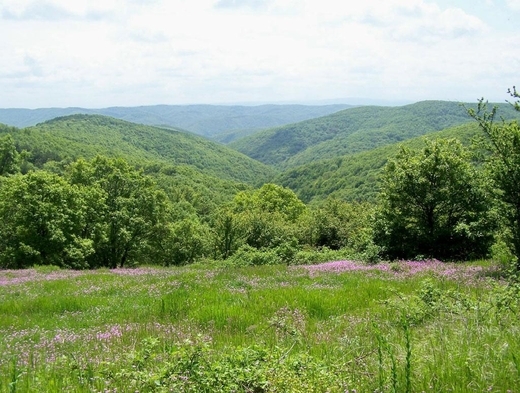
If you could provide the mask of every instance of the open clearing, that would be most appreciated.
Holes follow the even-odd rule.
[[[93,271],[68,271],[47,267],[25,270],[0,270],[0,391],[13,392],[391,392],[516,392],[520,383],[519,284],[500,280],[495,267],[488,263],[447,264],[436,261],[409,261],[389,264],[365,265],[348,261],[308,266],[265,266],[244,268],[196,265],[173,268],[102,269]]]

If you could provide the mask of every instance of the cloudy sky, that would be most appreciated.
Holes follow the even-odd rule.
[[[354,2],[341,0],[0,0],[0,107],[96,107],[165,104],[218,103],[305,102],[343,98],[366,98],[399,102],[413,102],[428,99],[474,102],[480,97],[502,102],[507,99],[506,89],[520,82],[520,23],[520,0],[363,0]]]

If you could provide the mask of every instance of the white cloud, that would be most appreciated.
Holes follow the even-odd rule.
[[[520,0],[508,0],[506,1],[509,8],[514,11],[520,11]]]
[[[46,1],[4,0],[0,2],[0,34],[10,39],[0,41],[0,87],[4,93],[0,98],[0,106],[96,106],[241,101],[270,101],[315,99],[382,94],[401,99],[453,98],[468,96],[470,90],[503,91],[516,81],[510,81],[512,68],[518,67],[519,56],[514,42],[493,30],[492,24],[473,15],[469,7],[443,6],[429,0],[367,0],[350,4],[333,0],[252,0],[244,1],[220,0],[131,0],[50,0]]]
[[[267,7],[272,0],[218,0],[215,4],[216,9],[217,8],[260,8]]]
[[[19,1],[5,0],[0,5],[0,17],[9,20],[17,20],[21,21],[28,20],[42,20],[52,22],[73,19],[98,20],[112,17],[119,9],[113,2],[90,1],[75,0],[74,2],[60,0],[38,1],[31,1],[23,0]]]

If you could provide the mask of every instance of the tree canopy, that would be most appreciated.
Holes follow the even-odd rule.
[[[500,202],[500,209],[507,222],[507,235],[508,241],[517,259],[516,269],[520,271],[520,128],[517,121],[507,121],[503,118],[497,119],[499,107],[495,106],[489,111],[487,102],[481,99],[476,110],[469,108],[468,112],[478,123],[484,135],[481,143],[489,154],[487,158],[487,167],[489,176],[497,190],[496,196]],[[511,105],[516,111],[520,111],[520,95],[514,86],[509,92],[515,101]]]
[[[19,171],[19,165],[20,155],[17,150],[13,139],[11,135],[8,134],[0,138],[0,176],[4,176],[8,174],[13,174]]]
[[[376,242],[382,246],[386,255],[391,258],[412,258],[418,255],[446,259],[466,259],[485,255],[492,239],[492,233],[489,229],[490,223],[488,219],[489,200],[481,185],[481,180],[475,168],[471,166],[468,153],[456,139],[441,140],[427,142],[423,150],[415,151],[403,147],[397,157],[386,165],[382,181],[381,206],[376,227]]]
[[[19,174],[3,179],[0,189],[0,217],[2,224],[0,228],[0,266],[11,268],[23,268],[35,265],[55,265],[73,268],[87,267],[87,258],[94,253],[93,240],[86,228],[90,225],[88,221],[88,205],[87,200],[78,187],[72,185],[59,176],[42,171],[38,171],[23,175]]]

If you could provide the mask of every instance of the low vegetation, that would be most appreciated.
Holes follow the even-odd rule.
[[[0,351],[0,390],[8,392],[303,392],[514,392],[520,383],[519,344],[519,287],[516,282],[495,281],[496,269],[487,264],[449,264],[436,261],[409,261],[368,266],[347,260],[319,265],[244,267],[195,265],[179,268],[151,268],[81,271],[64,271],[50,266],[20,271],[0,271]]]

